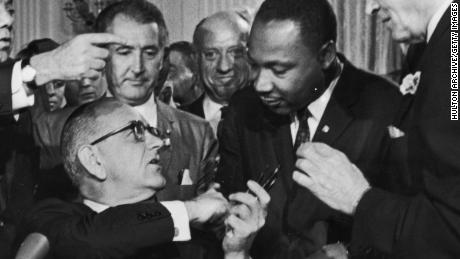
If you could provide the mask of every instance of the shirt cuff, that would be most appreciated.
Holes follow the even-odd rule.
[[[12,92],[11,90],[12,96],[12,111],[16,111],[23,108],[30,107],[34,105],[34,95],[27,96],[27,94],[25,88],[26,86],[23,84],[21,72],[21,61],[17,61],[14,65],[12,73],[11,86]]]
[[[173,220],[174,228],[174,236],[173,241],[186,241],[191,240],[191,235],[190,230],[188,213],[185,206],[184,202],[180,201],[166,201],[161,203],[170,213]]]

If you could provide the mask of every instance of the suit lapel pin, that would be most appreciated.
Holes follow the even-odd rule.
[[[327,125],[324,125],[322,129],[323,134],[324,133],[328,133],[330,129],[331,128]]]

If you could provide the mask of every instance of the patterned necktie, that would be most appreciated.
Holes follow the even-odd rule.
[[[307,107],[306,109],[300,110],[298,111],[297,116],[299,121],[299,125],[294,145],[294,151],[296,151],[301,144],[310,141],[310,132],[308,123],[308,119],[311,115]]]

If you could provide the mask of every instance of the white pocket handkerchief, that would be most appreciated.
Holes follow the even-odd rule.
[[[190,176],[190,171],[188,169],[184,169],[183,175],[181,183],[181,185],[192,185],[193,183],[193,182]]]
[[[390,138],[394,139],[403,137],[404,135],[405,137],[405,133],[396,127],[392,125],[391,125],[386,128],[388,128],[388,132],[390,136]]]

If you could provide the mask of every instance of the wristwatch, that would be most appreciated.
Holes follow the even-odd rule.
[[[23,59],[21,63],[21,75],[23,83],[33,90],[34,90],[38,87],[37,86],[35,83],[35,79],[37,72],[30,64],[30,57]]]

